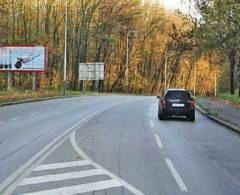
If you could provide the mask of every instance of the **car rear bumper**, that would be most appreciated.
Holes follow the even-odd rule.
[[[162,109],[162,113],[165,115],[174,116],[180,116],[193,115],[195,113],[195,109],[185,108],[169,108],[165,109]]]

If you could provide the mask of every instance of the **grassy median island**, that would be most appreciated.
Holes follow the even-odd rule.
[[[232,95],[228,93],[222,93],[221,95],[220,93],[218,97],[222,100],[227,101],[231,103],[240,105],[240,97],[239,97],[237,92],[235,95]]]
[[[0,91],[0,104],[5,103],[20,101],[33,99],[37,99],[51,97],[63,96],[63,92],[59,90],[46,90],[42,91],[22,90],[18,90],[14,89],[10,91]],[[86,91],[86,92],[68,90],[67,92],[67,96],[78,96],[97,95],[102,95],[102,93],[90,92]]]

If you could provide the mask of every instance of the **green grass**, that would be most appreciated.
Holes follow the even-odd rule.
[[[239,97],[237,92],[235,95],[232,95],[227,93],[223,93],[219,95],[219,98],[223,100],[228,101],[231,103],[236,104],[240,104],[240,97]]]
[[[1,91],[0,89],[0,104],[2,103],[13,102],[22,100],[35,99],[50,97],[61,96],[63,96],[63,92],[60,90],[49,90],[39,91],[25,90],[21,90],[13,89],[10,91]],[[92,96],[105,95],[107,94],[94,92],[84,91],[85,92],[77,91],[67,90],[66,93],[66,95],[71,96]]]

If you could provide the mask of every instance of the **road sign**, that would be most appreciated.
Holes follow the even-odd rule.
[[[47,50],[47,46],[25,45],[0,45],[0,72],[45,72],[47,69],[47,56],[48,52]]]
[[[95,80],[104,80],[104,63],[80,63],[79,66],[79,80],[90,80],[88,81]]]

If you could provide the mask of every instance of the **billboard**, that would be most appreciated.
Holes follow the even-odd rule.
[[[47,50],[47,46],[33,45],[0,45],[0,72],[45,72],[47,69],[47,56],[48,52]]]
[[[104,63],[98,62],[100,63],[80,63],[79,66],[79,80],[89,80],[87,81],[96,80],[104,80]]]

